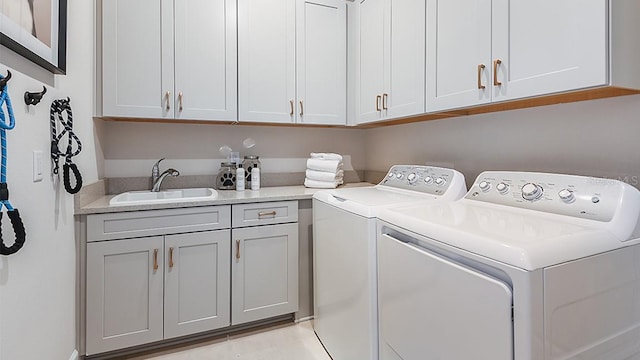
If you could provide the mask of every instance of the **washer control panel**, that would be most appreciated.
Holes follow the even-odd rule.
[[[457,171],[450,169],[436,167],[415,165],[393,165],[383,180],[378,184],[381,185],[421,192],[436,195],[441,195],[447,192],[453,182],[460,181],[456,174],[460,174]],[[453,184],[456,186],[459,184]]]
[[[622,198],[626,184],[616,180],[579,176],[541,173],[488,171],[480,174],[465,197],[469,199],[570,216],[602,221],[611,221]]]

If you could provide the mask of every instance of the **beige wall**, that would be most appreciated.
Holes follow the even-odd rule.
[[[507,170],[553,172],[622,179],[637,187],[640,179],[640,95],[622,97],[479,115],[372,129],[366,131],[366,170],[386,171],[394,163],[432,164],[452,167],[464,173],[469,185],[482,170]]]

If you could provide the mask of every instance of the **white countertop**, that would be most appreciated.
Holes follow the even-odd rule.
[[[217,198],[213,200],[199,201],[192,201],[152,204],[130,205],[123,205],[117,206],[109,205],[109,201],[116,195],[107,195],[80,208],[75,210],[75,215],[80,215],[147,210],[179,208],[205,206],[263,202],[274,201],[297,200],[311,199],[314,193],[323,189],[306,188],[300,185],[295,186],[267,187],[256,190],[234,191],[236,190],[217,190],[218,194]],[[366,182],[352,183],[339,186],[341,188],[369,186],[374,185]]]

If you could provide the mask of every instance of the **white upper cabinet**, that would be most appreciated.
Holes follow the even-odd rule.
[[[163,0],[159,1],[145,0],[110,0],[102,2],[102,116],[193,119],[198,120],[237,120],[237,94],[236,7],[235,0]]]
[[[425,113],[425,0],[361,0],[358,9],[358,51],[356,64],[357,72],[356,77],[357,87],[356,94],[358,123],[364,123],[386,119]]]
[[[346,124],[346,4],[339,0],[324,0],[312,2],[297,0],[238,0],[239,70],[239,121],[281,123]]]
[[[427,0],[427,110],[434,111],[477,105],[489,102],[516,99],[604,85],[608,84],[607,49],[607,2],[602,0],[543,0],[534,2],[502,0]]]
[[[346,4],[344,0],[325,0],[317,1],[297,0],[296,30],[297,102],[297,122],[307,124],[321,124],[342,125],[346,124],[346,92],[347,88],[346,61]]]
[[[292,123],[295,117],[295,0],[238,0],[238,39],[239,63],[238,70],[239,92],[239,121],[245,121]]]

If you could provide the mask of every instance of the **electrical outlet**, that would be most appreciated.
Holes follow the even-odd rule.
[[[43,180],[43,151],[42,151],[37,150],[33,151],[33,182],[38,182]]]

